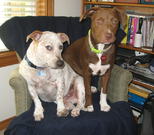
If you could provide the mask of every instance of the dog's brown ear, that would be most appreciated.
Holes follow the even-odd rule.
[[[60,38],[63,44],[66,40],[67,41],[69,45],[70,43],[70,41],[68,36],[64,33],[57,33],[57,34]]]
[[[118,13],[120,22],[122,26],[123,30],[124,29],[127,22],[127,15],[126,11],[121,9],[113,8],[113,10],[114,10]]]
[[[38,41],[42,35],[44,33],[42,32],[37,30],[31,33],[31,34],[27,36],[27,39],[26,41],[27,43],[30,38],[35,41]]]
[[[92,17],[95,12],[101,8],[97,6],[95,7],[93,7],[89,9],[81,16],[79,21],[80,21],[81,23],[82,19],[86,19],[88,17]]]

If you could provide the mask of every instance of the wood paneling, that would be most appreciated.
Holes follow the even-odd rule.
[[[37,2],[38,8],[37,6],[38,13],[37,11],[37,16],[54,16],[54,0],[38,0]]]
[[[38,13],[37,11],[37,16],[47,16],[47,0],[38,0],[37,3],[38,7],[37,8]]]
[[[6,128],[7,128],[7,127],[11,121],[16,117],[14,116],[10,118],[0,122],[0,130],[2,130]]]
[[[6,52],[0,52],[0,67],[9,66],[9,65],[18,64],[19,62],[16,55],[15,51],[8,51]]]
[[[54,0],[48,0],[47,7],[47,16],[54,16]]]

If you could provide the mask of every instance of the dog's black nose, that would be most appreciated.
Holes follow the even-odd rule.
[[[58,60],[60,61],[57,61],[57,67],[63,67],[64,63],[62,60]]]

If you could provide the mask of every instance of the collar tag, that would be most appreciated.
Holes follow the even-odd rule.
[[[101,59],[102,62],[106,61],[107,57],[106,55],[102,55],[101,58]]]
[[[46,71],[44,70],[42,70],[38,72],[38,76],[45,77],[46,77]]]

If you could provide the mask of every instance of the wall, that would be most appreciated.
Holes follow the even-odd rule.
[[[13,91],[9,85],[8,81],[9,79],[9,77],[14,68],[18,66],[16,65],[11,65],[13,66],[9,66],[0,68],[0,121],[2,121],[13,116],[15,116],[15,110],[14,95]],[[74,17],[82,15],[81,14],[81,0],[55,0],[55,6],[54,10],[55,16],[74,16]]]
[[[15,108],[14,97],[14,93],[13,89],[9,86],[9,77],[14,68],[15,68],[19,65],[17,64],[15,64],[15,65],[3,67],[0,68],[0,121],[2,121],[11,117],[15,116]]]
[[[54,3],[54,15],[57,16],[70,16],[79,17],[81,14],[81,0],[55,0]]]

